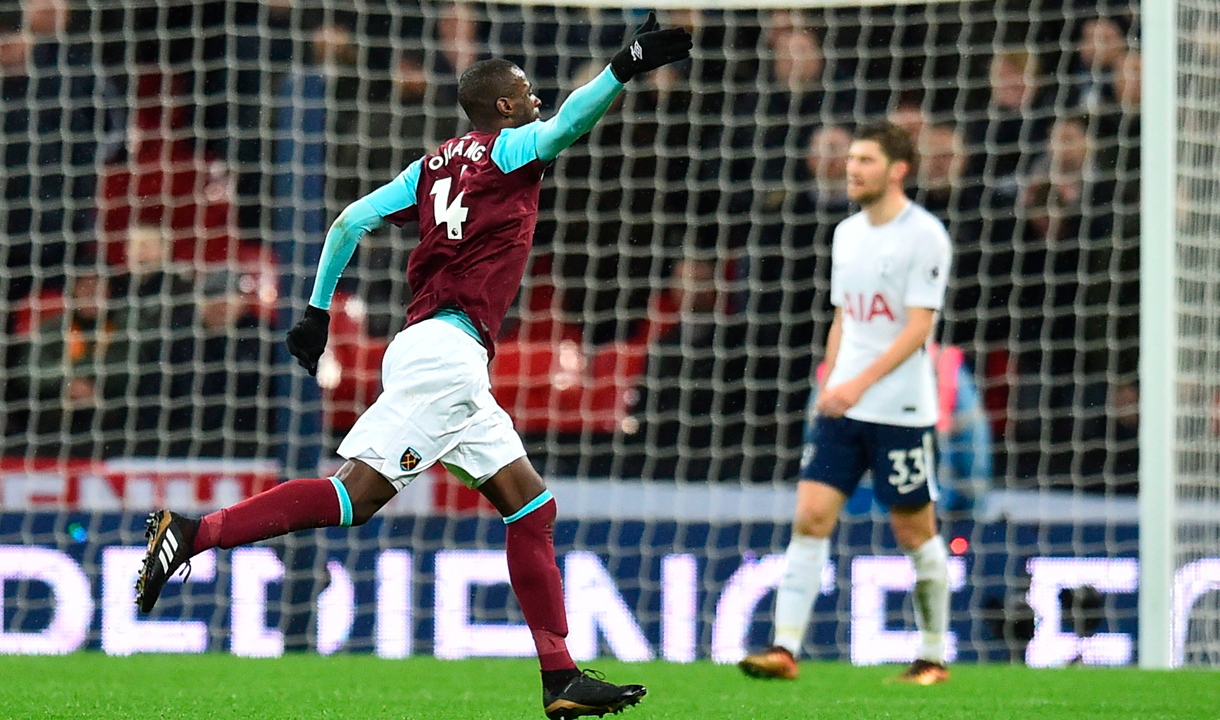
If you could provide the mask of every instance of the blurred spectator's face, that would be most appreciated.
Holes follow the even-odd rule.
[[[1085,129],[1079,121],[1060,119],[1053,126],[1050,139],[1050,156],[1052,173],[1062,175],[1076,175],[1082,171],[1088,158],[1089,145]]]
[[[99,276],[95,274],[85,274],[76,277],[73,282],[72,297],[72,308],[73,317],[85,320],[95,320],[101,315],[102,303],[102,284]]]
[[[848,195],[850,200],[863,206],[871,205],[885,197],[891,178],[896,171],[896,164],[891,162],[875,140],[854,140],[850,145],[847,163]]]
[[[920,183],[925,189],[940,189],[952,187],[960,179],[965,160],[957,133],[949,127],[932,126],[926,129],[919,137],[920,159],[919,167]]]
[[[427,89],[427,82],[424,70],[418,63],[405,57],[397,65],[393,80],[399,99],[405,102],[417,102],[424,99]]]
[[[809,19],[798,11],[778,10],[771,13],[766,24],[766,34],[767,42],[773,47],[779,37],[786,33],[805,31],[810,27]]]
[[[671,281],[671,290],[683,313],[708,313],[715,309],[716,301],[715,272],[713,263],[707,261],[691,259],[685,259],[678,262],[674,268]]]
[[[665,12],[663,17],[658,20],[662,27],[682,27],[693,34],[703,25],[702,12],[698,10],[688,9],[673,9]]]
[[[127,246],[127,263],[129,271],[135,274],[145,274],[161,269],[168,256],[164,235],[159,227],[147,226],[134,226],[129,231]]]
[[[201,305],[200,312],[201,319],[205,327],[210,330],[221,330],[234,327],[246,310],[247,306],[243,298],[234,292],[204,299]]]
[[[825,126],[818,129],[811,137],[809,151],[806,157],[806,166],[819,186],[845,185],[847,173],[847,158],[852,136],[841,126]]]
[[[1042,238],[1049,237],[1051,220],[1049,212],[1050,185],[1044,178],[1040,180],[1029,184],[1022,193],[1021,202],[1022,214],[1031,228]]]
[[[442,11],[438,25],[438,32],[445,55],[455,71],[459,75],[477,59],[477,20],[471,3],[460,2],[450,4]]]
[[[18,32],[0,35],[0,69],[6,74],[24,74],[26,70],[26,62],[28,51],[28,44],[25,38]]]
[[[813,35],[807,32],[790,31],[777,35],[773,50],[775,54],[774,67],[776,78],[791,88],[805,87],[818,83],[826,63],[820,47]]]
[[[1114,79],[1114,87],[1116,96],[1123,108],[1129,111],[1139,111],[1142,96],[1141,79],[1142,62],[1140,53],[1132,51],[1126,53],[1119,62],[1117,68]]]
[[[1115,387],[1112,392],[1112,401],[1117,422],[1132,428],[1137,428],[1139,420],[1139,390],[1134,384],[1124,383]]]
[[[902,104],[888,115],[888,120],[906,131],[913,138],[919,138],[926,125],[926,118],[922,110],[918,105],[908,104]]]
[[[313,37],[313,52],[315,60],[320,64],[328,66],[355,66],[358,58],[358,52],[351,33],[345,29],[335,25],[327,25],[316,30]]]
[[[992,100],[997,106],[1010,109],[1016,109],[1025,105],[1030,93],[1030,86],[1022,67],[1008,58],[1002,57],[994,57],[991,63],[990,70],[990,79]]]
[[[1078,49],[1082,61],[1085,67],[1096,69],[1108,69],[1114,66],[1127,47],[1119,26],[1110,19],[1092,19],[1085,23]]]
[[[24,23],[29,32],[35,35],[52,35],[66,30],[69,10],[66,0],[27,0],[23,5]]]
[[[677,88],[682,78],[673,64],[663,66],[645,75],[645,82],[660,95],[672,92]],[[616,98],[615,102],[621,104],[626,93],[620,93]]]

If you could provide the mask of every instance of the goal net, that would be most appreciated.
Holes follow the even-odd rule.
[[[1220,10],[1207,2],[1178,2],[1176,15],[1177,55],[1165,65],[1172,71],[1176,59],[1176,117],[1167,112],[1166,121],[1176,128],[1176,156],[1167,185],[1177,194],[1164,203],[1177,212],[1167,220],[1176,233],[1172,270],[1173,288],[1176,340],[1168,376],[1177,382],[1176,404],[1174,436],[1171,471],[1177,482],[1168,491],[1170,528],[1174,528],[1166,564],[1173,569],[1171,663],[1216,665],[1220,660],[1220,565],[1216,559],[1220,542],[1220,406],[1220,183],[1220,151],[1216,140],[1220,120]]]
[[[696,40],[691,60],[635,80],[600,123],[547,170],[532,258],[490,368],[494,391],[560,503],[556,535],[576,656],[731,661],[770,640],[770,614],[794,501],[808,397],[829,324],[829,250],[832,228],[852,211],[845,197],[845,153],[855,127],[885,117],[914,133],[922,158],[908,192],[947,224],[955,259],[938,333],[942,517],[953,554],[953,651],[960,660],[1123,664],[1137,660],[1141,37],[1138,4],[1125,2],[659,2],[661,23],[686,25]],[[164,504],[195,514],[227,505],[283,479],[331,473],[338,440],[377,395],[381,359],[412,297],[403,272],[416,239],[411,227],[368,235],[338,286],[328,348],[315,381],[294,365],[281,340],[306,305],[326,229],[344,207],[468,125],[456,106],[456,75],[480,57],[505,56],[524,68],[548,117],[572,90],[600,70],[647,11],[628,2],[362,2],[149,4],[29,1],[0,15],[5,123],[3,184],[4,452],[0,467],[0,652],[220,650],[259,656],[296,648],[454,657],[533,653],[506,579],[502,524],[483,501],[442,472],[426,473],[365,527],[310,533],[197,559],[188,582],[170,585],[151,620],[136,616],[130,602],[144,512]],[[1193,433],[1181,442],[1183,500],[1216,494],[1216,372],[1215,13],[1200,2],[1180,68],[1184,108],[1181,256],[1192,298],[1179,329],[1199,354],[1188,365]],[[866,486],[848,503],[805,648],[809,655],[868,663],[908,660],[914,653],[911,574]],[[1200,591],[1182,658],[1215,662],[1215,595]],[[1214,526],[1182,534],[1182,562],[1219,563]]]

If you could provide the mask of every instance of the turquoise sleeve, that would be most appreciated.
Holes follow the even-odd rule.
[[[492,149],[492,160],[505,173],[513,172],[536,159],[546,163],[552,161],[565,149],[590,130],[609,108],[623,87],[608,68],[591,81],[575,90],[561,106],[555,116],[544,122],[535,122],[519,128],[509,128],[501,131]]]
[[[327,233],[322,251],[318,273],[310,300],[311,305],[324,310],[328,310],[339,279],[350,260],[360,239],[367,233],[386,224],[383,218],[416,205],[416,191],[423,161],[417,160],[391,182],[349,205],[336,219]]]

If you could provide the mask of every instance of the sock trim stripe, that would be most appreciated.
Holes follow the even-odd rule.
[[[515,513],[502,519],[506,525],[521,519],[527,515],[545,504],[553,498],[551,491],[547,489]]]
[[[333,476],[329,478],[336,491],[340,506],[340,525],[346,527],[351,525],[353,518],[353,510],[350,498],[343,483],[336,477]]]

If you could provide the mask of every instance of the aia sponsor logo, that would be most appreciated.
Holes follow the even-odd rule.
[[[871,299],[866,299],[865,293],[858,293],[854,295],[848,293],[845,298],[843,309],[844,314],[848,317],[859,322],[870,322],[878,317],[882,317],[892,322],[895,321],[895,316],[882,294],[873,294]]]

